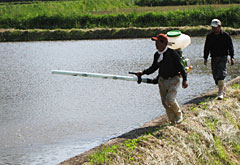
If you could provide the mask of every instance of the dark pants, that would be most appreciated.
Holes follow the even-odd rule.
[[[211,60],[211,64],[212,74],[215,81],[216,86],[218,84],[218,80],[224,80],[227,74],[226,66],[228,58],[227,60],[227,56],[223,57],[213,57]]]

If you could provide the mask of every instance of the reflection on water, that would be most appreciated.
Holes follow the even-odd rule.
[[[1,83],[0,94],[0,164],[56,164],[68,158],[85,151],[113,137],[120,135],[133,129],[141,126],[146,122],[156,117],[165,113],[160,101],[157,85],[143,84],[139,85],[134,82],[88,78],[54,75],[51,74],[51,70],[56,69],[124,75],[127,75],[129,71],[137,71],[147,67],[152,63],[155,47],[153,42],[149,39],[133,39],[129,40],[95,40],[55,42],[34,42],[0,43],[0,79]],[[189,88],[180,90],[178,97],[179,102],[183,103],[200,94],[215,87],[211,76],[210,65],[203,66],[202,53],[204,38],[192,38],[192,44],[184,50],[184,55],[190,59],[194,68],[188,76],[189,84]],[[228,80],[239,75],[239,63],[232,67],[228,67],[229,74]],[[240,41],[238,37],[233,39],[236,55],[239,55],[239,49]],[[235,57],[239,61],[239,56]]]

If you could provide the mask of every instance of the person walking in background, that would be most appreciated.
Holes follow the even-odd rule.
[[[207,60],[210,52],[211,60],[211,66],[213,78],[215,81],[215,83],[218,87],[218,99],[223,99],[224,89],[224,80],[227,74],[226,66],[227,64],[228,59],[228,55],[230,55],[231,61],[231,65],[233,65],[235,61],[234,60],[234,50],[231,37],[230,37],[228,33],[222,31],[221,26],[221,21],[217,19],[213,19],[211,22],[210,26],[212,27],[212,31],[208,34],[205,41],[204,50],[204,65],[207,65]]]
[[[163,106],[165,107],[168,118],[172,124],[179,123],[183,120],[182,112],[176,99],[177,94],[177,90],[180,84],[180,74],[178,73],[181,73],[183,79],[182,84],[183,89],[188,87],[187,76],[184,66],[180,58],[180,57],[175,50],[168,48],[167,43],[168,45],[168,39],[166,35],[161,33],[156,36],[157,37],[152,37],[152,40],[155,41],[155,45],[157,49],[156,53],[154,55],[154,59],[152,65],[148,68],[144,70],[137,73],[139,77],[145,74],[149,75],[153,73],[157,70],[159,70],[158,75],[158,80],[159,90]]]

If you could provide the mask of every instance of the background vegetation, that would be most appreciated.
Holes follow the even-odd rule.
[[[240,0],[127,0],[129,4],[130,3],[133,3],[140,6],[159,6],[168,5],[166,6],[173,5],[191,5],[208,4],[225,4],[240,3]],[[50,1],[78,1],[82,2],[85,1],[86,3],[86,0],[10,0],[12,1],[6,0],[0,0],[0,2],[6,2],[23,3],[39,2]]]
[[[200,5],[166,6],[162,3],[168,2],[168,5],[172,5],[176,2],[180,3],[183,0],[156,0],[152,1],[148,0],[143,1],[141,0],[57,0],[59,1],[31,0],[24,1],[18,0],[11,0],[11,2],[2,2],[5,0],[0,0],[0,41],[19,41],[42,40],[54,40],[108,38],[131,38],[148,37],[160,30],[159,27],[166,27],[171,28],[183,26],[192,28],[182,29],[185,33],[193,36],[200,35],[204,35],[208,32],[209,22],[214,18],[220,18],[224,27],[233,28],[240,28],[240,4],[222,4]],[[154,7],[150,7],[152,2],[161,2],[161,6]],[[230,29],[230,34],[239,34],[239,29]],[[210,1],[202,0],[196,4],[203,4]],[[146,6],[142,7],[138,6],[140,2],[144,2]],[[218,4],[226,1],[218,0]],[[189,0],[187,4],[194,1]],[[236,1],[229,0],[231,3]]]
[[[83,0],[81,1],[74,1],[40,2],[39,1],[28,4],[15,4],[9,5],[9,3],[0,5],[0,28],[34,29],[54,29],[59,28],[63,29],[76,28],[105,28],[128,27],[148,27],[171,26],[187,26],[208,25],[212,18],[218,18],[222,20],[224,26],[238,28],[240,25],[240,5],[223,5],[219,8],[212,6],[195,6],[195,8],[189,7],[182,10],[176,8],[172,8],[168,11],[159,9],[158,11],[142,11],[134,5],[134,1],[126,0],[102,0],[98,2],[98,0]],[[134,9],[129,13],[120,13],[124,9]],[[111,11],[116,11],[112,14]],[[110,13],[105,13],[103,12],[110,12]]]
[[[141,6],[161,6],[178,5],[192,5],[209,4],[227,4],[236,3],[240,3],[240,1],[238,0],[137,0],[135,4]]]

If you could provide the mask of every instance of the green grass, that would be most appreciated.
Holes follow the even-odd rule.
[[[216,129],[218,124],[218,120],[216,119],[212,116],[207,116],[209,117],[205,117],[205,123],[208,128],[212,131],[216,131],[214,130]]]
[[[234,89],[240,89],[240,84],[234,83],[231,87]]]
[[[29,18],[41,15],[47,15],[52,16],[56,15],[65,16],[71,16],[78,15],[89,14],[93,12],[104,11],[112,11],[117,10],[123,8],[130,8],[134,7],[134,3],[128,0],[80,0],[78,1],[50,1],[44,2],[38,1],[33,3],[23,4],[16,4],[12,5],[11,3],[5,3],[1,5],[0,6],[0,16],[2,17],[15,18],[13,17],[25,18]]]
[[[205,100],[207,101],[205,102],[198,103],[201,105],[201,109],[204,110],[206,110],[208,106],[209,101]]]
[[[123,14],[138,13],[155,12],[159,13],[160,12],[178,11],[193,10],[204,8],[208,8],[208,7],[216,9],[230,8],[235,7],[239,7],[240,5],[240,4],[215,4],[211,5],[194,5],[176,6],[165,6],[147,7],[141,7],[135,6],[128,8],[120,8],[117,10],[102,11],[96,12],[92,12],[92,14],[116,14],[125,13]]]
[[[111,154],[119,154],[119,152],[121,149],[121,148],[125,147],[127,148],[129,153],[128,156],[130,161],[134,161],[132,155],[140,140],[147,140],[147,137],[143,137],[142,135],[142,137],[135,139],[129,139],[127,140],[123,143],[119,145],[115,145],[108,147],[102,146],[102,148],[98,151],[97,151],[93,154],[89,156],[89,162],[95,164],[111,163]]]
[[[215,147],[216,151],[215,149],[215,155],[221,159],[223,159],[223,160],[227,159],[227,155],[225,150],[220,139],[217,137],[215,137],[214,141],[215,139]]]
[[[227,164],[231,165],[235,165],[236,163],[229,157],[228,152],[223,144],[223,143],[219,137],[215,136],[214,139],[214,149],[212,153],[209,154],[213,157],[213,164],[219,164],[223,165]]]
[[[240,144],[235,143],[237,142],[232,142],[233,150],[233,151],[237,156],[238,154],[239,159],[240,157]]]
[[[110,163],[111,161],[108,157],[109,153],[117,153],[117,150],[118,146],[116,145],[114,145],[110,147],[106,147],[104,146],[100,149],[102,150],[97,151],[92,155],[89,156],[89,162],[95,164]]]

